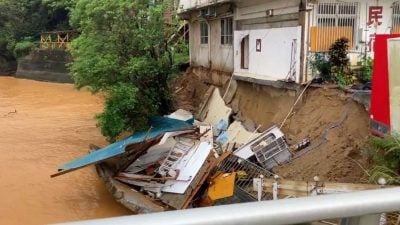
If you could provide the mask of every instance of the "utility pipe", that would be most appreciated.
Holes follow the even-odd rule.
[[[64,223],[64,225],[170,225],[266,225],[295,224],[322,220],[326,219],[345,218],[388,212],[400,211],[400,187],[388,188],[358,192],[317,196],[311,197],[279,200],[228,205],[166,212],[122,217],[78,222],[72,223]]]

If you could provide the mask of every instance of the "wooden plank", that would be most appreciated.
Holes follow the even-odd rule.
[[[282,196],[298,196],[296,197],[304,196],[308,196],[315,190],[316,182],[295,181],[289,180],[279,180],[278,183],[279,187],[278,188],[278,194]],[[382,187],[380,185],[368,184],[339,183],[327,182],[318,182],[318,189],[322,191],[321,195],[322,194],[342,193],[360,191],[365,190],[378,189]],[[275,180],[273,179],[264,179],[264,191],[268,193],[272,193],[272,187]]]

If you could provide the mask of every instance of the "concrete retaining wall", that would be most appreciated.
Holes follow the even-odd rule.
[[[37,49],[32,51],[30,55],[18,60],[18,68],[16,73],[16,77],[23,78],[38,80],[43,81],[48,81],[64,83],[74,83],[70,75],[66,65],[67,64],[72,62],[72,58],[69,53],[63,50],[57,50]]]

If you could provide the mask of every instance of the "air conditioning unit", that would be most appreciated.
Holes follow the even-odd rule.
[[[269,170],[280,164],[282,164],[288,161],[292,158],[289,148],[282,132],[278,127],[274,126],[269,129],[263,133],[257,138],[246,144],[234,152],[234,155],[246,160],[255,157],[259,164],[266,169]]]
[[[199,12],[199,17],[206,18],[212,17],[216,17],[217,16],[216,9],[215,7],[206,7],[208,8],[201,9]]]

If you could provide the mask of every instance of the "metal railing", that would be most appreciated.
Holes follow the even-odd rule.
[[[71,41],[77,33],[74,31],[55,31],[53,32],[45,32],[41,33],[40,44],[40,48],[43,49],[68,49]]]
[[[214,225],[266,225],[296,224],[331,219],[360,217],[370,215],[375,215],[388,212],[400,211],[400,187],[374,190],[358,192],[317,196],[304,198],[299,198],[251,203],[247,203],[201,208],[178,211],[172,211],[159,213],[95,220],[70,223],[64,223],[64,225],[133,225],[131,224],[140,225]],[[371,221],[361,220],[356,224],[371,224]]]
[[[355,2],[346,2],[324,3],[316,4],[314,12],[314,23],[311,29],[311,52],[324,52],[328,51],[330,46],[338,39],[344,37],[349,39],[350,48],[353,48],[354,43],[356,39],[358,22],[360,14],[359,13],[359,3]]]

